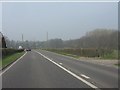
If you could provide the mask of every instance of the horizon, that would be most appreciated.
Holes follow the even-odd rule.
[[[23,33],[25,41],[26,40],[33,41],[46,41],[46,37],[47,37],[46,33],[48,32],[48,39],[61,38],[62,40],[77,39],[83,36],[88,32],[97,29],[102,29],[100,28],[107,29],[113,29],[117,30],[118,28],[118,22],[117,24],[118,18],[118,4],[114,2],[115,3],[103,3],[105,2],[97,3],[98,2],[90,3],[80,2],[78,3],[67,3],[69,2],[63,3],[17,3],[13,2],[15,3],[2,3],[2,19],[3,19],[2,23],[2,27],[4,35],[8,37],[11,40],[16,40],[14,41],[21,40]]]

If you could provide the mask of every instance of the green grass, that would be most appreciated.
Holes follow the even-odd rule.
[[[119,67],[120,67],[120,64],[114,64]]]
[[[118,59],[118,52],[119,51],[115,50],[111,53],[106,54],[101,58],[104,59]]]
[[[118,54],[118,50],[113,50],[113,51],[105,53],[103,54],[105,55],[101,55],[99,58],[99,59],[110,60],[118,59],[118,56],[120,57],[120,52],[119,55]],[[63,50],[55,49],[45,49],[48,51],[54,52],[60,54],[72,57],[76,58],[80,58],[81,56],[83,57],[88,57],[86,56],[82,56],[82,55],[80,56],[81,55],[77,55],[70,53],[68,53]],[[90,58],[94,58],[96,57],[92,57]],[[92,52],[91,51],[91,53],[92,53]]]
[[[45,51],[50,51],[56,53],[68,56],[76,58],[80,58],[80,56],[71,54],[65,52],[59,51],[55,51],[47,50]]]
[[[20,52],[22,53],[17,53],[4,57],[3,60],[0,60],[0,68],[2,64],[2,68],[3,68],[13,62],[19,58],[21,57],[19,56],[21,56],[26,52]]]

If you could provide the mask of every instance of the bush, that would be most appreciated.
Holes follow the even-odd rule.
[[[2,58],[4,58],[6,56],[16,53],[24,51],[24,49],[14,49],[6,48],[2,48]]]
[[[58,53],[62,53],[71,54],[79,56],[90,57],[106,57],[104,56],[109,55],[113,54],[113,51],[115,50],[109,49],[105,49],[91,48],[86,48],[76,49],[66,48],[64,49],[46,49],[46,50]],[[112,56],[113,58],[117,56]]]

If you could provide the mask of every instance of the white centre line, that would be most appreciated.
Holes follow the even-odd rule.
[[[6,72],[8,70],[21,59],[27,54],[27,52],[24,54],[18,59],[9,66],[4,70],[0,73],[0,76]]]
[[[73,76],[86,84],[92,88],[94,88],[98,89],[98,87],[87,81],[80,77],[74,73],[65,68],[54,61],[44,55],[37,51],[34,51],[39,54],[51,62],[59,67]]]
[[[81,76],[87,79],[89,79],[91,78],[83,74],[80,74]]]

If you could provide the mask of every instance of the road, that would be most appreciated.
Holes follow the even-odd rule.
[[[28,52],[27,53],[27,54],[18,61],[2,74],[2,84],[3,88],[95,88],[93,87],[102,88],[117,88],[118,86],[118,69],[116,68],[103,66],[90,63],[77,60],[65,56],[59,55],[54,53],[41,50],[33,51],[35,50]]]

